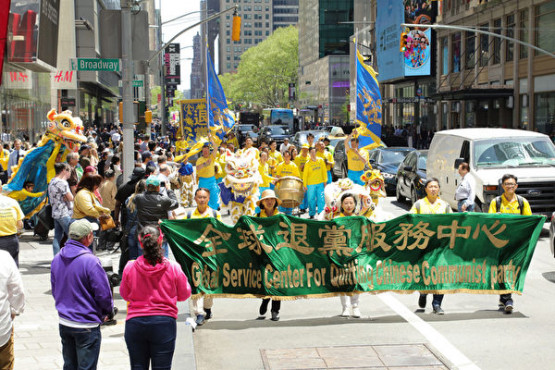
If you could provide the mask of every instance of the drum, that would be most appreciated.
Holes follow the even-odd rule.
[[[275,185],[275,191],[277,196],[282,202],[282,207],[289,208],[294,208],[298,206],[302,201],[304,194],[303,184],[301,179],[296,177],[290,176],[286,176],[279,178]]]

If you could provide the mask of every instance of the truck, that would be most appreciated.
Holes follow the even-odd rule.
[[[533,213],[549,216],[555,211],[555,146],[546,134],[523,130],[495,128],[468,128],[439,131],[435,134],[430,145],[427,161],[427,178],[438,178],[441,191],[441,198],[449,203],[453,209],[457,210],[457,202],[455,198],[455,192],[461,180],[457,170],[461,162],[469,163],[470,171],[467,175],[475,187],[475,212],[487,212],[491,201],[503,192],[500,181],[503,175],[509,173],[518,177],[518,187],[516,193],[527,199],[530,204]]]

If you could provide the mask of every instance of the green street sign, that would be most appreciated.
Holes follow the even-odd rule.
[[[71,69],[79,71],[114,71],[116,72],[121,70],[121,66],[120,59],[108,59],[86,58],[73,58],[70,62]]]
[[[143,87],[143,81],[141,80],[134,80],[132,84],[133,87]]]

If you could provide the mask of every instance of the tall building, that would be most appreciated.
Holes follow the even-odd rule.
[[[298,11],[298,0],[238,0],[234,1],[228,0],[220,0],[220,9],[223,10],[237,4],[239,13],[242,19],[240,41],[235,42],[231,40],[232,24],[232,13],[227,13],[220,22],[219,53],[220,63],[219,61],[220,74],[236,71],[243,53],[251,47],[256,45],[266,39],[277,28],[296,24]],[[273,26],[275,21],[278,26]]]
[[[353,33],[354,7],[354,1],[312,0],[302,0],[299,6],[299,84],[301,111],[304,115],[306,120],[331,123],[347,120],[342,111],[347,99],[349,88],[349,49],[350,37]]]
[[[202,97],[204,93],[203,72],[202,57],[202,49],[201,37],[198,32],[193,38],[193,57],[191,73],[190,78],[190,95],[192,99],[198,99]]]

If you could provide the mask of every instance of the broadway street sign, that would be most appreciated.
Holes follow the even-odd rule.
[[[112,71],[117,72],[121,70],[121,66],[120,59],[107,59],[85,58],[71,58],[70,61],[70,66],[72,70],[83,71]]]

